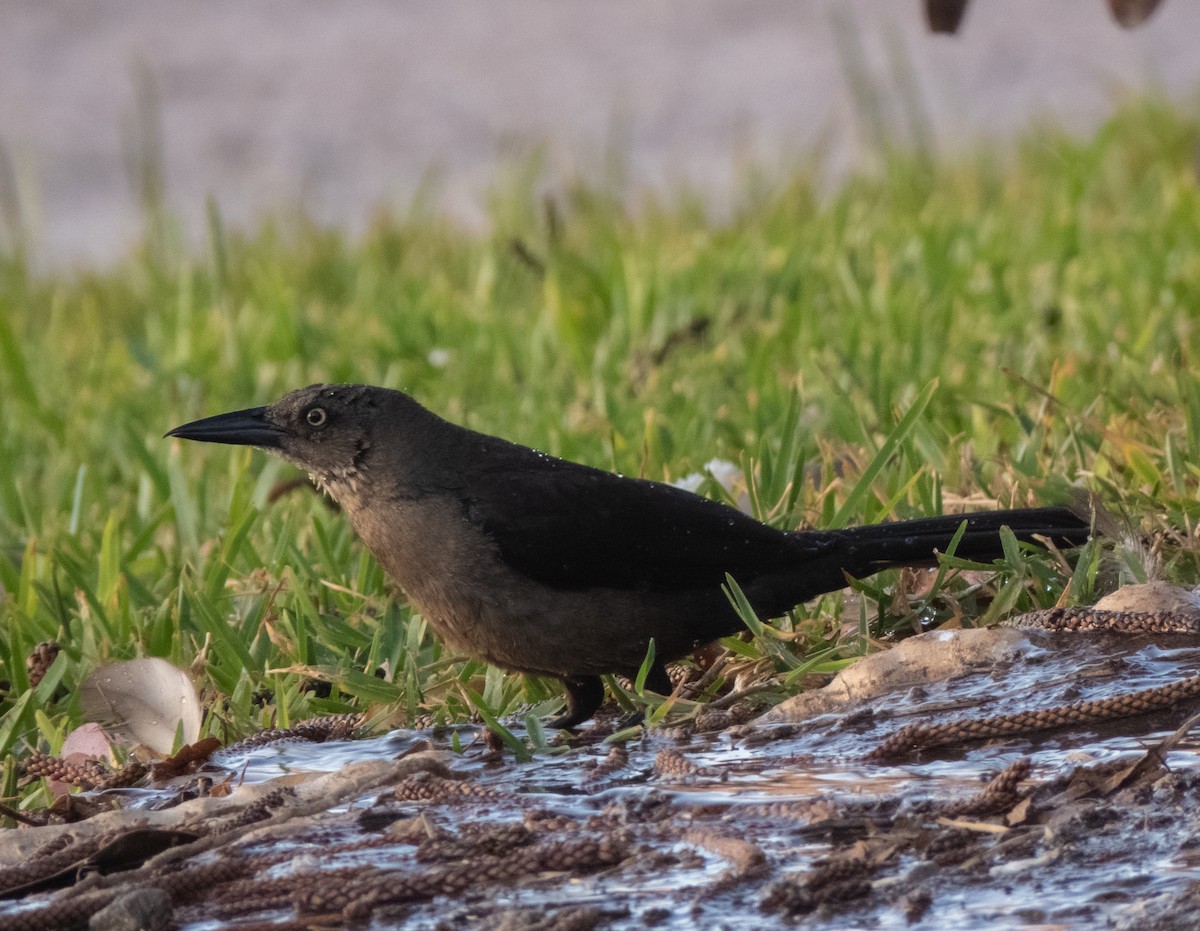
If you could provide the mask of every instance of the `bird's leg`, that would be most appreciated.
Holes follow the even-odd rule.
[[[546,727],[553,729],[570,729],[591,718],[603,702],[604,692],[603,684],[599,676],[580,676],[578,677],[564,677],[562,681],[566,691],[567,707],[563,714],[546,723]]]
[[[671,681],[665,666],[662,662],[655,662],[649,670],[644,683],[644,690],[654,692],[665,697],[671,695],[674,689],[674,685]]]
[[[662,662],[655,662],[648,671],[642,690],[652,692],[665,696],[670,696],[674,690],[674,686],[667,673],[665,666]],[[623,730],[627,728],[643,724],[645,720],[645,709],[630,712],[619,720],[616,725],[616,730]],[[636,674],[629,676],[632,681],[636,682]]]

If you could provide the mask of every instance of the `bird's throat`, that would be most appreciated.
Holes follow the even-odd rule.
[[[315,485],[344,509],[351,512],[360,510],[367,487],[358,468],[351,467],[346,469],[323,471],[310,471],[309,476]]]

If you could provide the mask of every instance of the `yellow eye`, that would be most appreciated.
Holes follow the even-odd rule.
[[[320,427],[326,422],[327,418],[325,410],[319,407],[315,407],[308,410],[306,414],[306,420],[309,425],[315,427]]]

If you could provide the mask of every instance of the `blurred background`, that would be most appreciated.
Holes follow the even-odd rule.
[[[619,182],[623,191],[698,189],[717,211],[749,166],[784,166],[799,153],[817,153],[832,179],[892,143],[952,151],[1010,137],[1033,122],[1051,120],[1081,134],[1096,128],[1126,94],[1149,92],[1177,100],[1200,88],[1200,3],[1168,1],[1138,30],[1122,30],[1102,1],[1007,0],[973,5],[956,36],[931,35],[920,3],[867,0],[655,0],[397,2],[374,0],[348,5],[293,0],[127,3],[110,0],[10,0],[0,13],[0,197],[5,237],[21,239],[28,257],[40,267],[106,263],[124,254],[143,231],[147,208],[165,205],[190,242],[202,241],[207,198],[212,197],[230,226],[252,226],[264,215],[300,210],[319,222],[358,232],[381,207],[404,213],[415,201],[476,224],[487,214],[488,189],[504,171],[536,162],[545,184],[575,176]]]

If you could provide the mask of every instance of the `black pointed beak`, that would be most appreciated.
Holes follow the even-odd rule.
[[[239,445],[251,445],[271,449],[279,448],[285,431],[267,418],[267,407],[260,407],[222,414],[188,423],[170,430],[165,436],[200,441]]]

